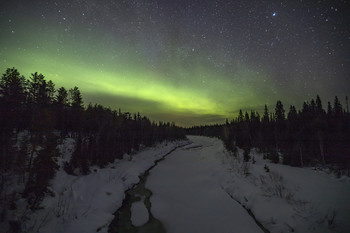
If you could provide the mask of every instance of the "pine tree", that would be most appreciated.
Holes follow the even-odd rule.
[[[50,79],[47,83],[47,87],[46,92],[47,90],[47,96],[49,104],[53,104],[55,100],[55,95],[56,91],[55,89],[55,85]]]
[[[250,121],[249,115],[248,112],[245,112],[244,122],[245,121],[247,123],[251,122]]]
[[[341,117],[343,115],[343,111],[342,106],[337,96],[335,96],[333,108],[334,113],[336,117]]]
[[[24,76],[21,76],[17,69],[13,68],[11,69],[7,69],[5,74],[1,77],[0,84],[0,127],[2,131],[11,131],[12,129],[20,126],[22,121],[24,121],[27,119],[23,119],[24,109],[24,105],[26,101],[26,82]]]
[[[320,99],[319,95],[317,95],[316,100],[316,110],[318,114],[322,114],[324,111],[322,105],[321,99]]]
[[[241,109],[240,108],[238,118],[238,122],[243,122],[244,117],[243,119],[243,113]]]
[[[297,155],[299,154],[299,149],[298,144],[300,145],[301,140],[300,135],[300,126],[298,120],[298,114],[296,110],[295,106],[291,105],[288,113],[287,120],[287,126],[286,139],[284,147],[284,152],[283,163],[287,164],[296,165],[297,165],[299,158]]]
[[[77,134],[82,128],[81,125],[82,125],[82,121],[83,111],[84,109],[82,97],[79,89],[77,88],[79,87],[75,87],[71,89],[70,88],[69,93],[71,104],[71,108],[70,115],[69,120],[70,118],[70,123],[68,127],[74,132]]]
[[[60,130],[61,136],[65,136],[67,134],[68,120],[68,102],[69,102],[68,98],[68,94],[67,90],[63,87],[60,87],[57,92],[56,98],[56,102],[55,104],[57,121],[56,124],[56,128]]]
[[[54,85],[51,81],[49,86],[47,82],[46,81],[44,75],[43,75],[36,72],[30,75],[33,75],[30,77],[29,84],[29,91],[31,103],[40,106],[47,106],[51,101],[50,96],[54,96]]]
[[[62,87],[58,89],[57,94],[56,100],[58,104],[58,105],[63,106],[69,105],[68,104],[68,94],[67,90],[63,87]]]
[[[330,118],[332,115],[332,113],[333,111],[331,103],[328,101],[327,108],[327,114]]]
[[[250,159],[250,154],[249,156],[250,150],[251,149],[247,146],[248,147],[244,147],[243,150],[243,156],[244,162],[248,162]]]
[[[281,101],[277,101],[275,109],[275,130],[274,130],[276,142],[276,155],[282,145],[281,145],[284,140],[285,132],[285,111],[283,105]],[[278,162],[278,158],[274,158],[277,160]]]
[[[75,85],[75,87],[69,90],[70,100],[71,98],[71,104],[72,108],[77,109],[83,109],[83,102],[81,94],[79,89]]]
[[[276,122],[283,122],[285,119],[285,111],[283,107],[283,105],[281,101],[277,101],[275,109],[275,118]]]
[[[43,146],[43,149],[39,151],[33,162],[32,172],[31,172],[26,185],[23,195],[26,198],[31,209],[37,209],[45,195],[48,194],[53,195],[48,188],[50,180],[54,178],[58,166],[55,159],[58,155],[57,144],[57,137],[53,133],[49,133],[51,134],[46,135],[46,141]]]
[[[297,112],[295,106],[291,105],[290,108],[288,115],[288,120],[291,121],[296,121],[297,119]]]
[[[25,78],[14,68],[10,69],[9,67],[2,76],[0,80],[0,169],[8,169],[11,165],[13,161],[13,157],[8,155],[13,152],[12,142],[11,139],[13,135],[13,130],[16,129],[17,130],[22,129],[26,126],[27,122],[26,114],[25,110],[26,94],[26,85]]]
[[[265,103],[263,117],[262,118],[262,122],[267,123],[269,122],[269,114],[268,109],[266,104]]]
[[[78,169],[81,174],[85,174],[84,175],[89,173],[89,169],[85,147],[86,146],[83,142],[82,138],[80,134],[78,134],[78,136],[76,140],[76,143],[74,152],[72,154],[70,162],[68,167],[67,168],[67,164],[65,168],[68,173],[70,173],[74,174],[75,169]]]

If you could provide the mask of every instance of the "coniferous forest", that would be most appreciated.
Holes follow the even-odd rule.
[[[55,84],[51,81],[47,81],[42,74],[33,73],[28,80],[14,68],[10,68],[1,76],[0,85],[0,170],[1,179],[0,194],[6,187],[7,174],[15,172],[22,178],[20,182],[25,184],[25,188],[22,194],[27,200],[32,209],[38,208],[41,200],[49,192],[47,188],[50,180],[54,177],[58,166],[56,162],[58,155],[57,145],[67,137],[75,138],[76,144],[70,162],[66,162],[64,169],[69,173],[75,175],[89,173],[89,166],[96,165],[102,167],[115,160],[122,158],[125,153],[129,154],[140,149],[140,145],[148,147],[164,140],[176,140],[185,138],[185,131],[173,123],[151,122],[147,117],[127,112],[115,111],[97,104],[85,106],[78,86],[68,90],[62,87],[56,89]]]
[[[183,232],[188,233],[239,232],[298,232],[319,233],[350,232],[350,60],[350,0],[284,1],[206,0],[61,0],[49,1],[27,0],[0,0],[0,233],[90,233]]]
[[[63,169],[70,175],[85,175],[90,173],[91,166],[103,167],[117,159],[121,159],[125,153],[130,155],[144,147],[149,147],[165,140],[171,141],[185,138],[185,134],[203,135],[217,137],[223,141],[226,148],[235,156],[239,148],[243,149],[243,157],[245,161],[255,161],[250,155],[252,147],[263,153],[265,158],[277,162],[294,166],[329,165],[339,170],[350,168],[350,116],[347,97],[344,108],[336,96],[333,103],[328,102],[326,109],[319,96],[304,103],[301,110],[297,110],[295,106],[290,106],[287,112],[281,101],[277,101],[275,108],[270,110],[265,106],[262,116],[256,111],[244,112],[240,110],[236,118],[221,125],[197,126],[185,129],[172,123],[152,122],[145,116],[110,109],[98,104],[85,106],[79,88],[75,87],[68,90],[63,87],[57,88],[52,81],[47,81],[42,74],[34,73],[27,79],[14,68],[10,68],[1,76],[0,85],[0,169],[0,201],[4,211],[15,207],[15,203],[8,199],[7,187],[8,177],[17,177],[19,183],[23,185],[23,192],[19,195],[27,200],[28,207],[33,210],[41,208],[40,203],[46,195],[52,195],[49,185],[59,167],[57,161],[59,154],[58,146],[68,137],[75,140],[74,150],[69,161],[65,162]],[[18,199],[18,193],[13,195],[13,200]]]
[[[235,154],[237,153],[237,147],[244,149],[244,159],[248,161],[251,159],[249,155],[251,148],[255,148],[264,153],[266,158],[273,161],[295,166],[307,166],[319,164],[322,165],[329,164],[338,169],[348,169],[350,165],[350,117],[347,96],[345,109],[341,104],[339,99],[335,96],[333,104],[328,101],[326,111],[319,96],[308,102],[304,102],[301,110],[297,110],[295,106],[291,105],[287,111],[281,101],[277,101],[275,108],[270,111],[265,104],[263,115],[253,110],[250,113],[239,111],[239,115],[231,121],[226,120],[226,123],[222,125],[204,126],[194,127],[187,129],[187,133],[200,135],[213,136],[218,137],[222,139],[227,149]]]

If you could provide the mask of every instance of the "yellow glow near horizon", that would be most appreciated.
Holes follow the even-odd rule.
[[[153,68],[147,64],[142,56],[117,57],[111,61],[108,57],[111,55],[106,51],[105,56],[94,58],[78,59],[74,54],[63,52],[59,54],[50,53],[40,50],[18,50],[14,53],[15,48],[9,48],[8,58],[0,68],[4,70],[9,67],[16,67],[24,76],[29,77],[31,73],[38,72],[43,74],[47,80],[51,80],[55,83],[57,88],[61,86],[68,88],[78,86],[81,91],[86,102],[98,102],[89,96],[101,96],[98,103],[115,109],[120,107],[123,111],[136,112],[140,111],[140,106],[122,102],[126,99],[130,99],[142,102],[146,105],[152,103],[140,113],[148,115],[166,115],[168,119],[163,120],[178,120],[183,117],[216,116],[219,123],[225,118],[232,118],[234,113],[240,108],[254,104],[260,106],[264,104],[261,99],[261,93],[256,90],[257,85],[269,89],[274,87],[267,87],[268,83],[263,83],[264,76],[249,69],[244,64],[238,63],[233,64],[235,73],[225,75],[216,72],[204,62],[201,57],[191,59],[192,64],[176,63],[168,63],[157,69]],[[104,101],[107,95],[109,99],[114,97],[115,101]],[[196,120],[187,124],[195,124]],[[123,101],[117,101],[122,97]]]

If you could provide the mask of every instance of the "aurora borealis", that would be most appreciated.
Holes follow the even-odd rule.
[[[345,1],[255,1],[163,0],[132,0],[128,1],[108,0],[45,1],[37,0],[5,0],[0,3],[0,68],[2,73],[9,67],[16,67],[26,78],[36,71],[45,75],[46,79],[53,81],[57,87],[63,86],[67,88],[78,86],[82,92],[85,104],[91,102],[130,112],[140,112],[154,120],[173,121],[180,125],[207,124],[224,122],[225,117],[231,119],[240,110],[261,110],[265,103],[273,110],[276,100],[282,100],[287,110],[290,103],[299,107],[305,101],[319,94],[324,102],[333,100],[336,94],[342,101],[350,92],[350,24],[349,3]]]

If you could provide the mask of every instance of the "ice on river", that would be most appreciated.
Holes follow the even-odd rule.
[[[144,203],[144,200],[140,200],[142,201],[135,202],[132,204],[131,211],[131,220],[133,225],[137,227],[139,227],[145,224],[149,220],[149,216],[148,211]]]
[[[196,140],[196,145],[203,145],[203,147],[186,147],[176,151],[171,154],[156,167],[152,169],[146,183],[146,187],[154,192],[151,197],[152,209],[152,214],[163,223],[169,233],[176,232],[198,232],[205,233],[220,232],[224,233],[235,232],[262,232],[247,212],[222,189],[215,175],[222,169],[218,159],[215,159],[216,155],[216,147],[213,143],[221,143],[220,141],[207,138],[201,138],[197,137],[190,140]]]
[[[242,150],[239,150],[238,157],[234,157],[227,152],[219,139],[193,136],[188,136],[193,143],[172,153],[156,167],[151,170],[145,186],[153,192],[151,199],[152,206],[151,213],[163,223],[169,233],[176,232],[262,232],[253,219],[242,206],[250,210],[264,227],[272,233],[287,232],[333,232],[350,232],[350,183],[348,177],[338,178],[321,170],[309,168],[299,168],[279,164],[275,164],[263,159],[263,155],[252,149],[250,155],[255,157],[255,163],[249,162],[244,164]],[[265,164],[269,167],[269,172],[264,171]]]

